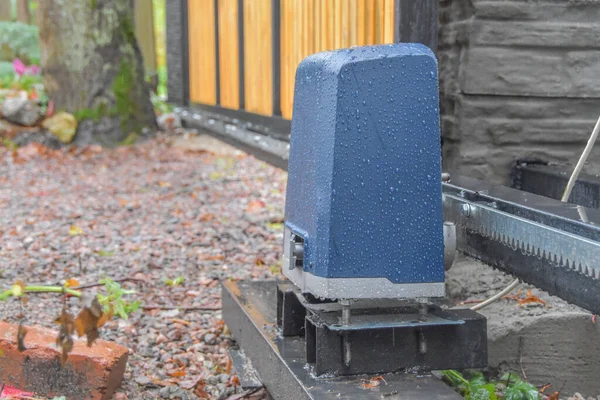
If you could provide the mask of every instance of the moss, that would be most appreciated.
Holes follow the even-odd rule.
[[[98,107],[94,108],[86,108],[78,110],[73,114],[78,122],[85,120],[91,120],[97,123],[102,117],[109,116],[116,116],[116,108],[109,108],[105,103],[101,103]]]
[[[133,67],[123,58],[120,63],[119,70],[111,88],[115,96],[115,103],[116,113],[120,118],[122,132],[132,131],[139,133],[141,127],[134,126],[133,129],[127,129],[132,121],[135,121],[135,116],[138,111],[138,107],[134,100],[135,80]]]
[[[91,9],[94,10],[96,10],[97,6],[97,0],[90,0]]]
[[[131,132],[126,138],[121,141],[121,145],[125,146],[129,146],[134,145],[138,138],[138,134],[134,132]]]
[[[121,23],[120,29],[123,36],[124,42],[127,45],[131,45],[136,41],[135,34],[135,30],[133,18],[131,15],[126,15],[128,16],[124,17]]]

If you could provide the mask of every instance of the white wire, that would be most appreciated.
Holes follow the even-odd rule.
[[[599,117],[583,152],[571,175],[562,197],[561,202],[567,202],[571,194],[573,188],[586,161],[591,151],[600,132],[600,117]],[[477,304],[470,308],[472,310],[478,310],[491,304],[509,293],[518,285],[520,281],[518,278],[513,281],[507,287],[493,296],[482,302]]]
[[[575,183],[592,149],[600,131],[600,116],[597,122],[592,133],[582,154],[569,180],[562,197],[561,202],[567,202],[570,196]]]

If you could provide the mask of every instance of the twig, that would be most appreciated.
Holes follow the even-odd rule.
[[[519,363],[522,375],[524,380],[527,381],[527,377],[523,366],[523,346],[524,338],[525,337],[521,336],[519,338]]]
[[[158,305],[145,305],[140,308],[147,310],[159,309],[162,310],[175,310],[173,309],[188,311],[196,311],[194,310],[203,311],[216,311],[221,310],[222,307],[212,306],[178,306]]]
[[[92,284],[82,285],[75,287],[71,288],[75,290],[87,289],[101,286],[105,286],[104,285],[103,283],[94,283]],[[118,283],[130,281],[139,282],[146,282],[142,279],[141,279],[130,277],[125,277],[127,278],[115,279],[114,282],[118,282]]]

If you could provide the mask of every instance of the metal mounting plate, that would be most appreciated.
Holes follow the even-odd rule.
[[[251,359],[264,384],[273,398],[290,400],[303,399],[352,399],[427,400],[431,399],[448,400],[459,400],[463,398],[438,379],[430,374],[396,373],[382,375],[386,382],[369,389],[362,386],[374,375],[362,375],[317,379],[307,367],[304,338],[300,336],[288,337],[280,336],[276,324],[277,317],[275,308],[277,292],[277,281],[269,282],[223,282],[222,289],[223,317],[237,343]]]

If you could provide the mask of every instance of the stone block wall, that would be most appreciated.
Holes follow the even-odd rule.
[[[540,158],[548,161],[574,164],[579,157],[600,113],[600,0],[440,0],[440,23],[438,55],[440,74],[440,88],[444,169],[499,183],[508,183],[510,169],[517,158]],[[600,142],[592,153],[584,172],[600,174]]]

